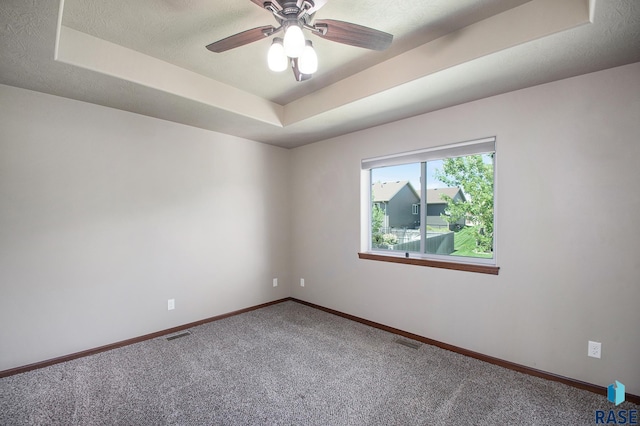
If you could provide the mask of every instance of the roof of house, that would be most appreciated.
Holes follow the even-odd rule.
[[[416,191],[408,180],[402,180],[404,181],[377,182],[372,185],[373,202],[389,202],[405,185],[409,185],[410,189],[420,198],[420,193]],[[451,187],[447,188],[443,188],[427,189],[426,194],[427,200],[427,204],[447,204],[441,197],[443,194],[453,198],[459,193],[462,200],[466,200],[464,194],[459,187]]]
[[[411,189],[418,198],[420,197],[420,194],[416,191],[408,180],[403,181],[381,182],[377,182],[372,185],[373,202],[389,202],[406,184]]]
[[[443,200],[441,196],[443,194],[453,198],[459,193],[463,201],[467,199],[464,194],[459,187],[450,187],[448,188],[443,188],[427,189],[426,194],[427,204],[446,204],[446,201]]]

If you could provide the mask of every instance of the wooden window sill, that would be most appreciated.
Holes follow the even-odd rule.
[[[498,274],[500,268],[498,266],[479,264],[473,264],[450,262],[417,258],[385,255],[359,252],[357,256],[361,259],[370,260],[413,265],[440,268],[463,271],[496,275]]]

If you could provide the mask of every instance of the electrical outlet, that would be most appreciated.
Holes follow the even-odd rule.
[[[303,287],[305,286],[305,282],[304,278],[301,278],[300,281],[300,286]]]
[[[278,280],[277,278],[273,278],[273,287],[277,287],[278,285]]]
[[[589,341],[588,344],[588,356],[600,359],[601,357],[601,343],[599,342]]]
[[[174,310],[175,308],[175,299],[169,299],[168,302],[168,310]]]

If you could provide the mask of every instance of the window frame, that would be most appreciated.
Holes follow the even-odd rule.
[[[496,136],[418,150],[365,159],[361,163],[361,182],[362,186],[361,195],[362,206],[361,233],[361,250],[358,254],[360,259],[364,259],[459,270],[492,274],[497,275],[499,270],[497,255],[497,192],[497,145]],[[426,223],[426,162],[435,160],[489,153],[493,153],[493,258],[481,258],[425,253]],[[421,171],[421,198],[419,206],[421,242],[420,252],[405,252],[374,249],[372,243],[371,221],[372,215],[372,169],[388,166],[407,164],[420,163]]]

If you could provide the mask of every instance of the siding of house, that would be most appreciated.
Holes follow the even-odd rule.
[[[427,226],[442,227],[448,227],[452,228],[456,225],[463,226],[465,225],[465,218],[462,218],[450,226],[450,225],[447,221],[443,219],[441,215],[444,215],[447,208],[447,203],[429,203],[427,206]],[[458,201],[462,199],[459,192],[453,197],[454,201]]]
[[[387,209],[387,214],[389,217],[389,226],[393,228],[415,228],[419,220],[419,216],[412,213],[412,205],[415,203],[419,203],[419,197],[406,185],[389,201]]]

